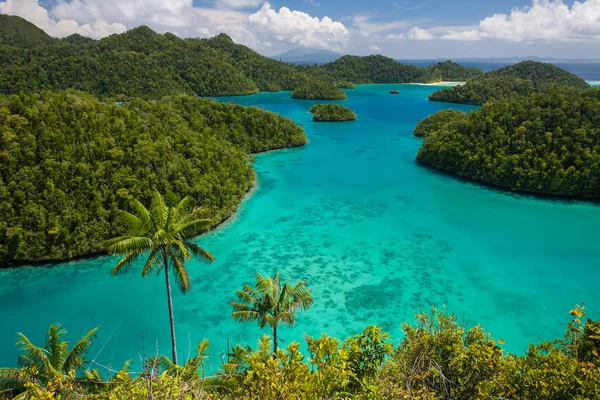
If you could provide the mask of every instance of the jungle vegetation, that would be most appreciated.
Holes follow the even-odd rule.
[[[442,81],[445,71],[452,75],[463,68],[450,62],[437,69],[428,69],[399,63],[390,58],[379,56],[345,56],[331,63],[311,66],[288,64],[265,57],[242,45],[236,44],[224,33],[209,39],[182,39],[170,33],[159,34],[144,26],[98,40],[72,35],[63,39],[52,38],[34,25],[18,17],[3,15],[0,19],[0,94],[34,93],[43,90],[79,89],[101,97],[121,96],[159,99],[165,96],[183,94],[204,96],[242,95],[265,91],[295,90],[300,87],[324,81],[331,85],[348,88],[358,83],[425,83]]]
[[[186,96],[176,96],[157,101],[148,101],[132,98],[126,102],[102,101],[82,92],[68,91],[57,93],[22,94],[0,97],[0,260],[5,264],[46,260],[62,260],[103,251],[102,243],[116,235],[126,234],[124,228],[117,219],[118,209],[127,210],[134,198],[146,204],[152,197],[154,187],[163,193],[168,205],[174,205],[187,196],[193,198],[192,206],[201,205],[212,227],[227,218],[234,211],[244,195],[253,186],[255,175],[247,155],[270,150],[303,145],[307,141],[303,129],[287,118],[253,107],[249,108]]]
[[[325,81],[316,81],[301,86],[295,89],[292,94],[292,98],[296,99],[313,100],[343,100],[347,98],[347,94],[333,84]]]
[[[444,81],[453,82],[451,81],[458,82],[466,81],[473,77],[482,75],[483,73],[482,69],[471,67],[466,67],[448,60],[444,62],[439,62],[428,67],[427,70],[432,74],[439,73]]]
[[[415,131],[426,137],[417,156],[418,161],[465,178],[515,191],[583,198],[600,198],[600,137],[598,129],[600,125],[600,89],[590,89],[583,91],[562,86],[526,96],[490,101],[479,110],[466,114],[443,111],[422,121]]]
[[[341,105],[335,104],[314,104],[309,110],[313,115],[313,120],[320,122],[337,122],[352,121],[356,119],[356,114],[352,111],[346,107]]]
[[[557,86],[567,86],[578,89],[588,89],[589,85],[581,78],[550,63],[530,61],[524,61],[519,63],[482,74],[470,79],[463,85],[443,89],[433,93],[428,97],[432,101],[437,101],[477,105],[481,105],[492,99],[499,99],[530,94],[547,90]]]
[[[451,110],[442,110],[423,119],[424,120],[419,121],[414,131],[414,135],[418,137],[423,137],[432,132],[435,132],[451,122],[456,123],[464,120],[467,118],[467,114],[461,111],[449,109]]]
[[[341,399],[385,400],[400,399],[427,400],[449,400],[504,399],[529,400],[600,399],[600,322],[586,317],[583,306],[575,306],[563,337],[549,342],[533,345],[521,356],[503,351],[504,340],[495,339],[480,326],[467,326],[444,309],[416,314],[414,323],[403,323],[404,336],[395,346],[387,334],[375,326],[369,326],[361,333],[342,340],[324,334],[319,337],[306,337],[307,354],[302,354],[296,341],[274,351],[271,340],[266,336],[259,339],[256,347],[237,345],[230,350],[228,358],[212,376],[208,364],[209,342],[201,340],[194,354],[180,366],[164,356],[148,356],[141,367],[133,368],[128,362],[119,370],[109,370],[85,357],[92,339],[98,334],[94,328],[69,351],[68,346],[62,339],[64,332],[59,326],[51,326],[44,347],[37,347],[20,333],[18,345],[22,353],[18,367],[0,369],[0,396],[7,398],[61,400],[88,399],[208,399],[221,400],[244,399],[278,400]]]

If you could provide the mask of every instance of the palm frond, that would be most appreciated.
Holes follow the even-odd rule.
[[[189,275],[183,263],[180,258],[175,255],[176,254],[171,253],[170,258],[172,266],[173,273],[175,277],[177,285],[182,293],[185,293],[191,291],[191,284]]]
[[[184,239],[189,239],[199,235],[201,233],[206,231],[210,226],[213,220],[207,219],[198,219],[190,217],[185,217],[180,221],[171,227],[171,230],[179,235]]]
[[[111,244],[108,248],[108,252],[111,254],[140,254],[153,248],[154,246],[153,240],[151,238],[142,236],[128,236],[120,238],[122,239]]]
[[[66,334],[66,330],[61,328],[61,324],[55,324],[50,326],[47,332],[45,348],[49,353],[49,358],[50,363],[55,370],[60,370],[68,351],[68,343],[62,341],[62,337]]]
[[[29,340],[23,333],[17,333],[18,340],[17,341],[17,347],[25,354],[21,354],[18,358],[18,365],[22,367],[30,367],[42,370],[48,369],[51,365],[48,356],[48,351],[33,344]]]
[[[212,262],[216,261],[216,260],[212,254],[208,251],[197,244],[190,242],[183,242],[186,247],[191,253],[196,258],[206,262]]]
[[[159,272],[163,268],[163,264],[160,258],[160,253],[159,255],[161,249],[155,247],[151,252],[146,261],[142,270],[142,277],[145,277],[152,273]]]
[[[30,382],[34,379],[29,372],[29,368],[0,368],[0,390],[4,391],[15,390],[21,390],[25,388],[26,384]]]
[[[118,275],[127,272],[131,267],[136,260],[138,256],[138,254],[129,254],[131,255],[127,255],[120,260],[111,271],[112,275]]]
[[[76,370],[83,366],[84,361],[83,358],[88,351],[94,340],[97,336],[98,328],[96,327],[85,334],[73,347],[66,358],[63,367],[63,372],[67,373],[72,370]]]
[[[154,223],[155,227],[164,229],[167,218],[168,208],[164,199],[164,198],[156,188],[154,188],[153,194],[150,205],[149,214]]]

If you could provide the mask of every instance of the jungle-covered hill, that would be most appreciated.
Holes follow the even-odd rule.
[[[443,89],[430,95],[429,100],[435,101],[466,104],[481,105],[492,99],[501,99],[516,96],[527,95],[537,92],[541,92],[557,86],[566,86],[578,89],[588,89],[589,85],[581,78],[550,63],[531,61],[525,61],[493,71],[469,79],[464,85]]]
[[[419,161],[445,171],[479,182],[515,191],[583,198],[600,198],[600,89],[579,90],[562,86],[524,96],[512,97],[487,102],[481,109],[468,114],[441,112],[423,120],[416,131],[426,136],[417,156]]]
[[[52,38],[34,25],[18,17],[2,15],[0,19],[0,94],[32,93],[44,90],[78,89],[99,96],[108,97],[117,96],[159,99],[165,96],[183,94],[203,96],[242,95],[265,91],[293,90],[320,81],[335,85],[342,81],[352,83],[424,83],[441,81],[445,72],[452,73],[463,68],[454,63],[446,64],[443,70],[429,70],[411,65],[404,65],[384,56],[344,56],[332,63],[310,66],[288,64],[265,57],[245,46],[234,43],[225,33],[209,39],[182,39],[170,33],[159,34],[144,26],[98,40],[93,40],[76,34],[62,39]]]
[[[230,215],[253,184],[255,175],[246,155],[269,150],[303,145],[306,141],[303,129],[287,118],[253,107],[249,108],[186,96],[178,96],[156,101],[132,99],[125,103],[102,102],[88,94],[75,91],[22,95],[0,96],[0,262],[5,263],[66,259],[99,252],[102,242],[121,230],[114,218],[116,208],[127,209],[129,200],[137,198],[147,202],[154,187],[161,191],[172,202],[189,195],[200,205],[206,208],[206,215],[215,225]]]

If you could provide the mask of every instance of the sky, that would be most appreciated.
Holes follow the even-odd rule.
[[[122,32],[140,25],[146,25],[160,33],[171,32],[181,37],[209,37],[224,32],[230,35],[235,42],[244,44],[267,56],[274,56],[284,51],[299,47],[315,48],[356,55],[381,54],[398,59],[419,59],[489,57],[526,57],[530,56],[581,59],[600,58],[600,0],[423,0],[199,0],[0,0],[0,13],[20,16],[34,23],[51,35],[61,37],[76,33],[95,38]]]

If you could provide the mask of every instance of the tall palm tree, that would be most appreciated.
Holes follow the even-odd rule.
[[[168,207],[163,197],[155,188],[149,210],[139,200],[132,203],[133,213],[118,210],[120,217],[128,231],[128,235],[115,238],[105,243],[109,253],[125,255],[111,271],[114,276],[128,271],[140,256],[148,254],[147,258],[142,270],[142,278],[154,273],[159,273],[163,270],[165,275],[172,344],[173,363],[177,364],[176,340],[171,292],[170,275],[171,271],[181,292],[185,293],[191,291],[191,284],[188,272],[183,264],[193,257],[210,262],[215,261],[214,257],[205,249],[189,240],[210,226],[210,220],[199,218],[200,209],[190,207],[191,197],[183,198],[176,206]]]
[[[61,324],[56,324],[49,327],[46,335],[44,347],[35,346],[23,333],[18,333],[17,345],[22,353],[18,358],[18,364],[21,368],[0,368],[0,389],[12,391],[16,393],[26,391],[26,383],[34,383],[45,384],[61,375],[67,376],[72,372],[76,375],[85,363],[85,356],[97,334],[98,328],[94,328],[88,332],[69,350],[69,343],[63,340],[66,330],[61,328]]]
[[[277,353],[277,326],[281,323],[293,326],[295,322],[295,313],[299,310],[307,310],[313,303],[313,299],[310,293],[310,289],[306,288],[306,282],[302,281],[294,285],[287,283],[281,284],[280,275],[276,274],[273,278],[266,278],[257,272],[255,288],[245,285],[242,290],[236,291],[237,302],[231,302],[232,316],[238,322],[258,321],[260,329],[268,324],[273,330],[273,352]]]

